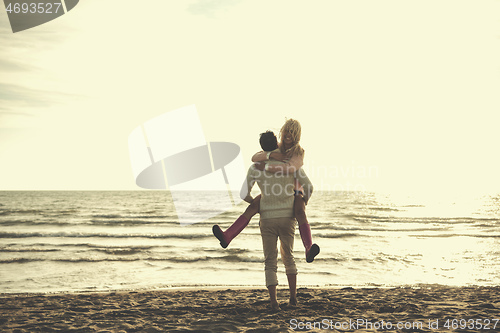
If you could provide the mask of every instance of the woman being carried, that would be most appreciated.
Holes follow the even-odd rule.
[[[274,146],[271,144],[263,145],[263,139],[261,134],[261,147],[265,150],[255,154],[252,158],[252,162],[257,162],[256,169],[274,173],[280,172],[286,174],[299,172],[303,164],[304,150],[299,144],[301,133],[301,127],[299,122],[293,119],[288,119],[280,130],[280,142],[277,150],[269,150]],[[320,250],[318,245],[312,243],[312,239],[311,230],[305,212],[305,207],[306,203],[303,199],[303,191],[301,186],[296,179],[295,184],[294,214],[299,225],[299,229],[302,241],[305,248],[306,258],[306,262],[312,262]],[[218,225],[214,225],[212,229],[215,237],[219,240],[222,247],[226,248],[229,244],[248,224],[251,218],[259,212],[260,194],[252,202],[241,216],[240,216],[224,233]],[[271,158],[285,163],[278,165],[271,165],[263,163]]]

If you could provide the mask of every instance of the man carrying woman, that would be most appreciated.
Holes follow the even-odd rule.
[[[294,175],[303,171],[301,168],[303,164],[304,154],[304,149],[299,145],[301,134],[301,124],[296,120],[292,119],[288,119],[280,130],[280,143],[276,146],[271,143],[267,146],[262,146],[262,134],[261,137],[261,146],[263,151],[257,153],[252,157],[252,161],[256,163],[255,168],[260,171],[264,170],[267,172],[279,175]],[[305,206],[307,202],[304,198],[303,184],[296,177],[294,183],[294,200],[293,209],[294,215],[299,225],[299,229],[301,237],[305,250],[307,262],[313,262],[314,258],[319,254],[320,250],[318,244],[313,244],[310,226],[305,213]],[[260,206],[261,194],[251,201],[244,213],[224,232],[218,225],[213,225],[213,233],[219,240],[222,247],[226,248],[229,244],[248,224],[251,218],[260,211]],[[283,163],[271,163],[272,160],[285,162]]]

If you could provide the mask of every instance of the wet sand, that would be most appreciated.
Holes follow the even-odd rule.
[[[196,289],[140,291],[102,293],[13,295],[7,294],[0,295],[0,332],[206,332],[289,332],[306,330],[310,332],[377,331],[432,332],[439,330],[462,332],[500,331],[500,287],[460,287],[427,286],[419,288],[301,288],[298,292],[298,305],[294,307],[288,305],[288,290],[284,287],[277,290],[282,311],[273,313],[270,306],[266,289]]]

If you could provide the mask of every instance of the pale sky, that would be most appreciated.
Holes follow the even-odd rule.
[[[82,189],[112,190],[137,189],[131,169],[127,139],[133,129],[157,115],[189,105],[196,104],[206,141],[228,141],[240,145],[247,167],[253,153],[259,150],[258,134],[268,129],[278,131],[286,118],[295,118],[302,123],[302,146],[306,149],[305,168],[317,189],[358,189],[451,195],[500,191],[499,124],[500,114],[500,0],[389,1],[385,0],[317,0],[313,1],[213,0],[170,1],[82,0],[72,11],[47,24],[13,34],[5,11],[0,9],[0,190]]]

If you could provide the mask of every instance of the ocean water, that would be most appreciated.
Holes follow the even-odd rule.
[[[211,226],[216,223],[225,229],[245,210],[246,204],[242,203],[230,211],[201,223],[183,226],[178,223],[169,191],[1,191],[0,196],[0,293],[105,291],[125,289],[129,290],[192,286],[264,286],[263,256],[257,216],[253,218],[248,227],[225,250],[212,235]],[[427,284],[464,285],[500,285],[500,194],[467,199],[429,200],[425,198],[384,195],[365,192],[318,192],[313,194],[307,209],[314,241],[320,245],[322,251],[313,263],[306,263],[298,229],[295,240],[295,255],[299,273],[298,286],[394,286]],[[204,193],[186,192],[198,209],[211,209],[203,206]],[[281,262],[277,273],[281,284],[286,285],[286,276]]]

